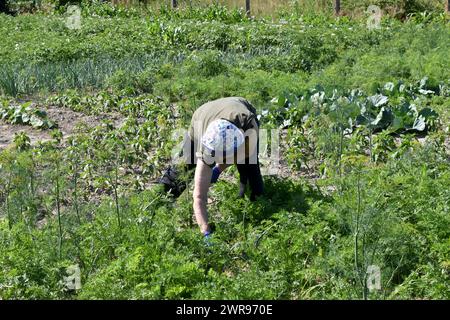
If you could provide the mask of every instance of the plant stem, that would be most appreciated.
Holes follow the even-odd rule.
[[[359,260],[358,256],[359,236],[359,227],[361,211],[361,194],[360,177],[358,172],[357,181],[357,206],[356,221],[356,225],[354,237],[354,255],[355,271],[361,285],[362,286],[364,287],[363,281],[361,277],[360,270]],[[365,295],[363,292],[363,297],[365,297]]]
[[[12,179],[12,174],[10,170],[10,172],[7,187],[5,202],[7,212],[8,220],[8,226],[10,231],[12,228],[12,215],[11,215],[9,199],[11,183]]]
[[[76,213],[78,220],[79,223],[81,223],[81,220],[79,211],[78,200],[78,164],[79,163],[75,162],[74,169],[74,178],[73,176],[74,184],[74,205]]]
[[[365,232],[363,232],[362,245],[362,264],[363,266],[367,266],[368,265],[366,262],[365,251],[366,245],[365,247],[366,241]],[[363,299],[366,300],[367,300],[367,290],[368,292],[367,283],[367,274],[368,273],[364,272],[364,276],[362,277],[363,293]]]
[[[115,180],[113,184],[115,201],[116,211],[117,219],[118,221],[119,233],[121,236],[122,230],[120,214],[120,211],[119,204],[117,187],[118,179],[118,165],[116,161],[115,170]]]
[[[36,168],[35,163],[33,155],[31,155],[32,167],[30,171],[29,170],[30,180],[30,191],[32,199],[34,199],[35,191],[35,180],[34,178],[35,166]]]
[[[12,228],[12,218],[9,205],[9,194],[7,194],[5,200],[5,204],[7,212],[8,220],[8,227],[10,231]]]
[[[58,217],[59,233],[59,239],[58,246],[59,256],[61,259],[62,253],[62,240],[63,242],[62,235],[62,225],[61,220],[60,199],[60,185],[59,181],[60,167],[59,159],[56,159],[56,195],[57,213]]]
[[[343,130],[341,127],[340,133],[340,137],[339,154],[339,162],[338,164],[339,176],[342,177],[342,168],[341,164],[342,160],[343,146],[343,139],[344,133],[343,135]]]

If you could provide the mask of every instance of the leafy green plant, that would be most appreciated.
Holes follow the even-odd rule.
[[[17,150],[21,151],[28,150],[30,147],[30,138],[25,132],[15,133],[14,139],[13,141],[17,149]]]
[[[47,118],[45,111],[37,109],[32,106],[31,102],[28,102],[22,105],[9,105],[8,101],[3,101],[0,107],[0,118],[12,124],[24,124],[33,126],[34,128],[43,129],[50,129],[56,127],[57,125],[56,123]]]

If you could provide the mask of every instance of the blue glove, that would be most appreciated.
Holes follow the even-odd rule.
[[[212,171],[212,175],[211,182],[212,184],[217,182],[219,177],[221,173],[221,172],[218,166],[214,167]]]
[[[211,241],[212,235],[210,231],[206,231],[204,234],[204,240],[205,244],[207,247],[211,247],[212,246],[212,242]]]

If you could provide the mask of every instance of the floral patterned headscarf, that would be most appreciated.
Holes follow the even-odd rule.
[[[208,125],[206,132],[202,135],[202,145],[210,151],[218,152],[223,151],[227,153],[232,152],[236,152],[243,143],[245,141],[245,137],[243,133],[239,128],[229,121],[223,119],[219,119],[214,121]]]

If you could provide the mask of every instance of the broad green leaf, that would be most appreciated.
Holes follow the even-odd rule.
[[[372,104],[375,107],[380,107],[386,104],[387,104],[388,100],[389,100],[388,97],[387,97],[383,95],[380,94],[376,95],[368,97],[368,99]]]
[[[419,93],[424,94],[422,95],[435,94],[435,92],[431,90],[429,90],[419,89]]]
[[[41,128],[42,127],[44,123],[43,120],[38,117],[34,115],[33,114],[30,118],[30,123],[33,127],[37,128]]]
[[[421,79],[419,85],[420,83],[420,88],[423,89],[426,85],[428,81],[428,77],[425,77]]]
[[[375,120],[370,123],[370,127],[375,128],[381,128],[379,129],[385,128],[391,124],[393,116],[392,117],[392,113],[389,109],[385,109],[384,107],[382,107]]]
[[[392,122],[392,131],[397,131],[405,128],[405,124],[404,123],[403,118],[396,116],[394,116],[394,118]]]
[[[393,91],[395,87],[394,83],[390,82],[389,82],[384,85],[384,89],[391,92]]]
[[[361,114],[357,116],[355,120],[356,125],[367,125],[369,123],[369,119],[368,119],[363,115]]]
[[[27,113],[23,113],[25,114],[22,114],[21,118],[23,123],[28,123],[30,119],[29,114]]]
[[[279,107],[284,107],[286,103],[286,99],[284,95],[280,95],[279,97],[273,100],[277,105]]]
[[[419,116],[415,121],[412,128],[414,130],[420,131],[424,131],[426,126],[425,119],[423,116]]]
[[[426,120],[436,120],[439,116],[439,114],[437,112],[430,108],[424,108],[419,112],[419,116],[423,116],[425,119]]]

